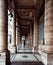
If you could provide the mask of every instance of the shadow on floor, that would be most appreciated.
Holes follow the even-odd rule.
[[[11,65],[45,65],[41,62],[11,62]]]

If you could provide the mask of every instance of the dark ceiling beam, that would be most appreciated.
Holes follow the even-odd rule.
[[[20,25],[20,27],[26,27],[27,28],[31,26],[27,25]]]
[[[27,35],[28,33],[29,32],[24,32],[20,31],[22,32],[21,35]]]
[[[26,23],[28,21],[26,20],[19,20],[20,24],[22,21],[22,23]],[[30,22],[30,21],[29,20],[29,22]]]
[[[31,30],[28,28],[19,28],[22,30]]]
[[[40,6],[40,10],[39,8],[37,15],[38,13],[38,20],[40,18],[43,13],[44,15],[44,7],[45,1],[43,0],[42,3],[42,5]],[[41,3],[41,2],[40,1],[40,3]]]
[[[31,24],[24,23],[26,24],[20,23],[20,26],[25,26],[23,25],[28,26]]]
[[[29,30],[30,26],[28,25],[21,25],[20,28],[24,28],[22,29],[28,28]]]
[[[20,27],[23,29],[29,29],[29,27]]]
[[[21,26],[20,28],[24,30],[29,30],[30,28],[31,27],[27,27]]]
[[[26,34],[30,31],[21,31],[22,33],[20,34]]]
[[[37,8],[38,7],[30,6],[17,6],[17,9],[31,9],[36,10]]]
[[[31,21],[23,20],[18,21],[20,22],[20,25],[30,25],[31,23]]]
[[[24,30],[29,30],[31,28],[25,27],[20,29]]]
[[[31,20],[35,17],[31,17],[31,18],[28,16],[19,15],[19,18],[22,19],[27,19]]]
[[[22,30],[25,31],[29,31],[31,29],[22,29],[21,27],[21,32]]]
[[[42,6],[41,10],[40,8],[40,13],[38,17],[38,20],[40,18],[43,13],[44,15],[44,6]]]
[[[21,36],[27,36],[27,34],[21,34]]]
[[[32,23],[33,19],[26,18],[22,18],[18,17],[19,20],[22,20],[31,21]]]
[[[30,31],[30,29],[22,29],[24,28],[20,29],[22,31]]]
[[[28,30],[21,30],[22,32],[26,32],[27,34]]]
[[[27,34],[28,32],[29,31],[25,32],[27,31],[21,31],[22,33],[20,34]]]
[[[19,12],[19,11],[29,11],[29,12],[33,12],[34,10],[33,9],[17,9],[17,10]],[[35,11],[36,11],[36,10]]]

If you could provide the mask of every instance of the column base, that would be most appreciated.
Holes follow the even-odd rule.
[[[53,45],[49,45],[45,46],[45,51],[48,52],[53,52]]]
[[[34,53],[34,48],[32,48],[32,52]]]
[[[0,65],[10,65],[10,52],[8,51],[4,52],[0,52]]]
[[[53,52],[47,52],[39,50],[38,51],[41,56],[41,59],[44,65],[53,65]]]
[[[34,53],[38,53],[38,49],[33,48],[32,51]]]
[[[17,45],[17,49],[18,51],[18,47]]]
[[[16,45],[15,47],[12,47],[10,51],[12,53],[16,53],[17,51]]]

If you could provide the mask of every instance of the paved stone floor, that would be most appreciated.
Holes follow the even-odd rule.
[[[12,53],[10,58],[11,62],[11,65],[43,65],[41,61],[41,59],[38,54],[36,54],[30,53],[30,54],[23,52],[25,53],[20,54],[22,53],[13,54]]]
[[[12,55],[11,56],[11,65],[43,65],[43,64],[37,57],[32,54],[14,54]]]
[[[34,54],[33,54],[31,50],[24,48],[23,49],[19,49],[16,54],[11,54],[10,57],[11,65],[43,65],[43,62],[42,64],[41,59],[38,53]]]
[[[34,62],[39,60],[32,54],[14,54],[12,58],[11,57],[11,62],[27,62],[25,61],[30,62]]]

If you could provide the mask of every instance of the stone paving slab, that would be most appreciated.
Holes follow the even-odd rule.
[[[33,54],[16,54],[15,56],[14,54],[14,59],[12,60],[11,58],[11,62],[27,62],[25,61],[29,62],[34,61],[32,62],[38,61],[37,58],[35,58]],[[22,57],[25,56],[27,57]]]

